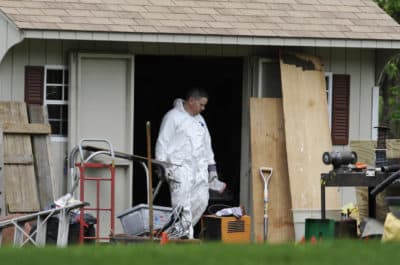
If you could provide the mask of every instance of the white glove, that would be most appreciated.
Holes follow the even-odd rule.
[[[217,192],[221,194],[223,193],[227,185],[226,184],[226,183],[219,180],[218,177],[216,165],[215,164],[213,165],[209,165],[208,168],[209,175],[208,179],[209,183],[209,189]]]
[[[240,218],[245,214],[244,210],[242,206],[238,206],[240,207],[236,207],[226,208],[222,209],[216,212],[215,215],[220,217],[221,216],[228,216],[232,215],[236,217],[236,218]]]

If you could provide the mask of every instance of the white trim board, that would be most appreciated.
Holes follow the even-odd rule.
[[[69,31],[41,30],[22,30],[23,34],[25,38],[40,39],[53,39],[76,40],[109,41],[142,42],[165,43],[179,43],[202,44],[246,45],[261,46],[288,46],[311,47],[335,47],[368,48],[400,49],[400,40],[369,40],[347,39],[330,39],[308,38],[294,38],[272,37],[236,36],[208,35],[178,34],[137,33],[101,32]]]
[[[380,87],[378,86],[373,86],[372,89],[372,94],[371,98],[372,104],[372,114],[371,121],[372,119],[371,126],[371,140],[377,140],[378,132],[377,128],[376,128],[379,124],[379,93]]]

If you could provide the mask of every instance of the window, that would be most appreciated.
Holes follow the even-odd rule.
[[[25,66],[25,102],[28,104],[35,104],[46,105],[48,109],[48,117],[52,130],[52,140],[58,140],[65,141],[68,130],[68,94],[69,90],[68,69],[64,66]]]
[[[57,136],[66,137],[68,130],[68,95],[69,85],[68,78],[68,70],[63,66],[45,66],[44,77],[44,103],[48,108],[48,112],[49,122],[51,126],[53,136]]]

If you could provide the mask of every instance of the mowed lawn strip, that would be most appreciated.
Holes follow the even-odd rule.
[[[319,242],[315,244],[280,244],[276,245],[264,244],[248,244],[244,245],[215,243],[189,244],[169,244],[165,245],[142,243],[124,245],[120,244],[100,245],[71,246],[64,248],[58,248],[50,246],[42,248],[28,247],[20,248],[0,247],[0,264],[30,265],[34,264],[71,265],[86,264],[107,265],[138,264],[142,265],[157,264],[169,265],[184,264],[200,264],[213,265],[238,264],[242,265],[253,264],[291,264],[302,265],[321,264],[325,265],[358,264],[362,265],[391,264],[400,264],[400,242],[390,243],[382,243],[376,240],[336,240]]]

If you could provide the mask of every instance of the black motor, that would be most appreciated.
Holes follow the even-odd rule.
[[[355,164],[357,161],[357,156],[356,152],[348,151],[334,151],[330,152],[324,152],[322,158],[324,164],[328,165],[333,164],[334,168],[338,168],[342,166],[345,166],[349,164]]]

